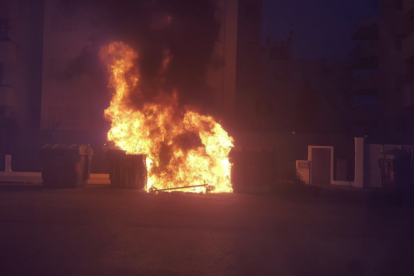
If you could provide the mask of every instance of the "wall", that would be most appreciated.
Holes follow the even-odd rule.
[[[217,109],[224,115],[227,120],[232,120],[234,116],[234,107],[236,91],[236,71],[238,19],[238,0],[218,0],[217,3],[219,10],[216,15],[217,19],[221,22],[221,27],[219,36],[216,41],[213,56],[215,62],[209,68],[206,75],[206,81],[213,89],[215,94]]]
[[[237,56],[237,94],[253,93],[257,93],[259,89],[260,65],[261,30],[262,10],[262,0],[239,0],[238,19],[238,33]]]
[[[0,60],[4,65],[3,79],[0,84],[6,86],[10,87],[10,96],[12,105],[12,115],[16,120],[17,126],[22,129],[29,128],[35,128],[39,126],[39,112],[41,78],[40,79],[41,65],[42,29],[42,20],[43,14],[42,9],[43,1],[39,0],[18,0],[14,1],[4,1],[4,3],[9,3],[9,10],[6,15],[2,10],[2,18],[8,19],[10,23],[9,36],[7,40],[0,41],[0,48],[2,52]]]
[[[288,58],[273,59],[272,51],[275,46],[267,46],[262,49],[261,84],[261,93],[240,99],[240,107],[246,127],[252,131],[271,131],[300,132],[304,122],[309,118],[318,117],[308,122],[314,126],[307,129],[301,131],[310,132],[313,127],[316,133],[347,133],[346,114],[349,107],[348,103],[347,94],[351,76],[351,70],[346,60],[292,60]],[[299,105],[301,101],[305,101],[303,89],[313,89],[313,95],[306,96],[314,98],[315,102],[310,102],[309,106]],[[310,112],[315,114],[311,117]]]
[[[95,80],[89,76],[75,73],[75,60],[90,43],[89,39],[95,33],[99,31],[98,27],[93,27],[88,21],[90,11],[86,10],[83,5],[75,6],[78,8],[70,13],[62,9],[58,4],[58,0],[45,0],[44,15],[44,36],[42,80],[41,129],[53,128],[68,129],[100,129],[104,123],[103,114],[104,109],[108,103],[103,102],[106,98],[102,96],[104,93]]]
[[[0,1],[3,5],[0,11],[0,17],[9,21],[9,29],[7,37],[2,30],[2,41],[0,41],[0,63],[4,63],[2,80],[0,80],[0,97],[4,97],[0,101],[0,138],[0,156],[14,152],[19,145],[15,142],[21,137],[24,144],[31,136],[20,136],[20,132],[26,132],[39,128],[40,122],[41,75],[42,53],[43,11],[43,0],[26,0],[4,1]]]
[[[379,92],[380,118],[380,122],[379,126],[381,133],[385,136],[402,131],[401,126],[402,122],[400,118],[402,114],[401,95],[405,72],[405,65],[402,56],[401,48],[399,48],[398,37],[403,35],[403,29],[402,10],[398,10],[396,6],[396,1],[390,0],[380,0],[379,29],[379,41],[380,45],[379,60]]]
[[[281,178],[290,176],[295,173],[296,160],[307,160],[308,156],[308,145],[323,146],[334,146],[334,173],[335,175],[336,159],[346,159],[348,163],[347,181],[353,181],[354,173],[354,138],[341,135],[317,135],[295,134],[291,134],[271,132],[272,133],[236,133],[232,134],[235,141],[235,146],[246,147],[251,147],[274,148],[276,157],[275,159],[277,175]]]
[[[42,128],[79,129],[87,130],[92,128],[99,129],[104,123],[103,118],[103,111],[108,104],[103,101],[107,98],[102,96],[104,88],[98,86],[91,77],[74,73],[75,60],[82,51],[90,45],[90,37],[102,30],[88,23],[89,11],[81,6],[71,14],[59,9],[58,0],[45,0],[44,31],[42,107]],[[238,0],[218,0],[218,7],[217,18],[221,23],[220,37],[216,40],[214,55],[217,63],[212,64],[207,73],[207,82],[214,91],[218,110],[230,119],[234,116],[234,105],[236,90],[236,67],[238,16]]]

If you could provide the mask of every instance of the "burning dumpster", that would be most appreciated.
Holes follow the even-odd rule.
[[[117,149],[107,149],[107,155],[109,163],[110,177],[112,187],[127,188],[133,188],[142,189],[146,188],[147,178],[146,159],[145,155],[128,155],[125,151]]]
[[[42,147],[41,152],[42,171],[43,185],[47,187],[62,188],[73,188],[85,186],[90,174],[90,165],[92,158],[93,152],[89,145],[85,144],[47,144]]]
[[[275,163],[275,159],[274,150],[271,148],[250,148],[234,147],[230,154],[230,160],[233,164],[232,169],[232,174],[233,190],[236,192],[249,192],[269,190],[272,186],[274,181]]]
[[[227,156],[233,146],[233,139],[213,117],[199,113],[196,108],[192,108],[181,103],[178,89],[165,89],[168,85],[155,86],[150,90],[154,92],[155,100],[146,100],[145,83],[140,83],[140,57],[145,56],[123,42],[113,42],[101,48],[99,56],[107,66],[109,75],[109,86],[114,92],[110,105],[105,111],[105,118],[111,122],[111,128],[107,134],[108,142],[128,153],[128,157],[123,153],[114,154],[111,158],[136,158],[141,160],[128,160],[142,167],[136,172],[128,170],[128,179],[121,170],[126,170],[121,161],[110,160],[112,182],[116,185],[142,187],[145,181],[137,180],[136,177],[142,179],[146,176],[144,162],[148,170],[148,179],[146,187],[147,191],[169,191],[204,192],[208,188],[208,192],[221,193],[228,193],[232,192],[230,172],[232,167]],[[159,81],[153,84],[161,84],[166,72],[175,71],[168,66],[171,58],[167,50],[160,69]],[[135,104],[130,104],[133,97]],[[131,157],[135,155],[141,155],[141,157]]]

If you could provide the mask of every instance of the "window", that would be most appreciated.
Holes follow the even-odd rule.
[[[72,78],[74,74],[74,60],[72,59],[50,59],[49,62],[49,70],[48,75],[49,79],[58,80],[67,80],[72,79]]]
[[[3,85],[4,71],[4,63],[1,63],[0,61],[0,86]]]
[[[6,18],[0,18],[0,41],[6,41],[10,39],[10,24],[10,19]]]
[[[10,0],[0,0],[0,18],[6,18],[10,17]]]
[[[4,70],[4,64],[2,63],[0,63],[0,86],[3,85]]]
[[[70,15],[61,13],[57,11],[56,11],[51,14],[51,31],[62,32],[77,31],[81,29],[82,25],[82,20],[80,16],[76,14],[74,15]]]
[[[395,121],[395,130],[399,133],[405,134],[409,132],[408,125],[409,127],[408,123],[409,119],[406,116],[402,115],[398,115]]]
[[[49,127],[66,128],[79,128],[80,126],[80,115],[81,111],[79,107],[59,107],[53,106],[48,108],[48,123]]]

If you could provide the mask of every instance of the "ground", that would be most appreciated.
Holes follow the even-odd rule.
[[[17,188],[3,185],[0,189],[0,267],[1,275],[174,275],[395,275],[414,275],[413,248],[414,242],[413,207],[408,207],[403,204],[388,204],[376,197],[334,196],[325,195],[296,197],[261,195],[227,194],[186,194],[178,193],[154,195],[134,190],[118,190],[103,186],[92,186],[80,189],[50,190],[35,186]]]

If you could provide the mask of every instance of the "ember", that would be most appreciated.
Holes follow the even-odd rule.
[[[112,98],[109,108],[105,110],[105,117],[112,122],[111,128],[108,134],[108,140],[113,141],[115,145],[124,150],[129,154],[142,154],[147,156],[146,162],[148,173],[147,191],[156,190],[194,192],[206,192],[206,183],[215,186],[208,191],[217,193],[232,192],[231,177],[231,165],[228,156],[233,145],[233,138],[210,116],[201,115],[190,107],[179,107],[177,90],[172,93],[161,91],[155,99],[150,102],[143,101],[141,108],[136,108],[131,102],[130,96],[134,92],[134,98],[140,97],[140,70],[134,70],[134,61],[140,57],[132,48],[121,42],[114,42],[109,45],[101,48],[100,58],[105,62],[111,75],[109,85],[115,91]],[[168,67],[170,58],[167,51],[159,75],[161,76]]]

